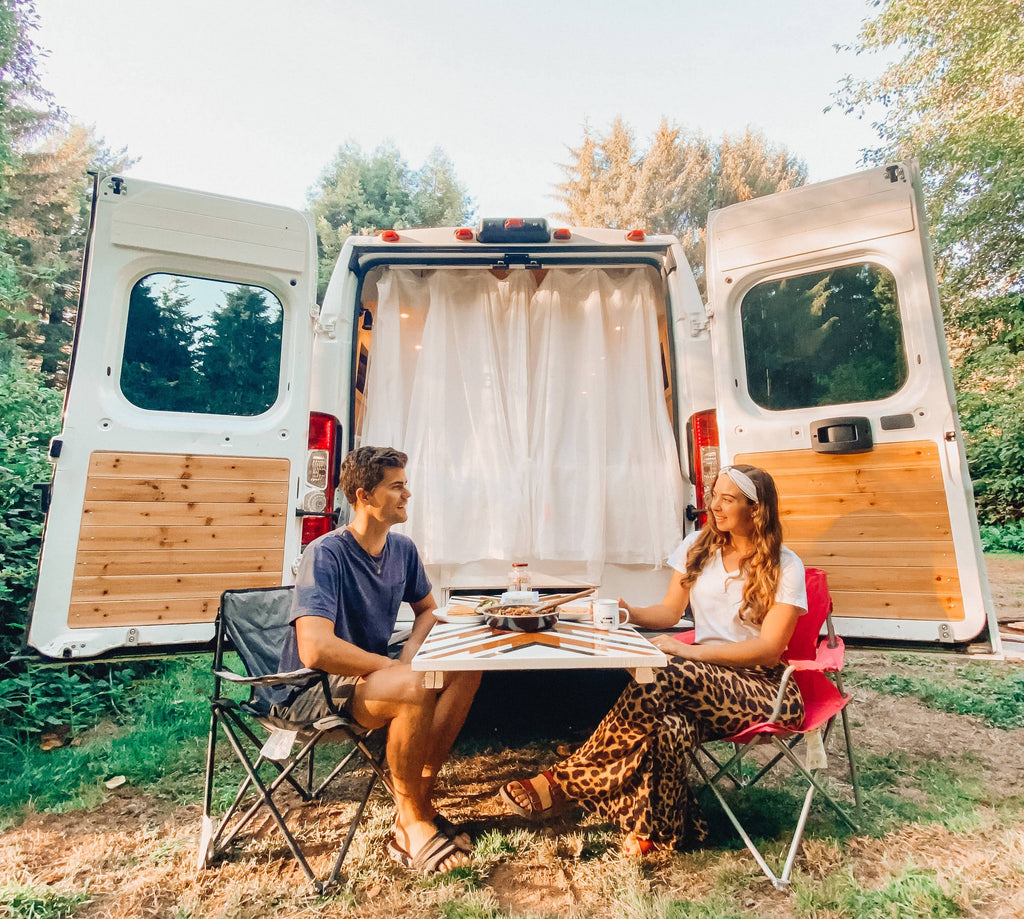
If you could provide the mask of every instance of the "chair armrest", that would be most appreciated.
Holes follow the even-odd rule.
[[[221,678],[237,684],[253,686],[299,685],[309,682],[313,678],[321,676],[323,671],[307,668],[302,668],[298,670],[253,677],[246,677],[227,670],[214,671],[215,675]]]
[[[835,647],[828,647],[827,641],[822,641],[818,646],[816,656],[813,660],[794,660],[787,663],[795,669],[802,671],[837,672],[843,670],[845,658],[845,647],[841,639],[837,638]]]

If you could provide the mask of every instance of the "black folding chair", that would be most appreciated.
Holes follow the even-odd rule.
[[[224,591],[216,624],[216,642],[213,669],[215,677],[205,781],[203,823],[197,865],[203,869],[227,851],[242,830],[266,807],[295,858],[319,893],[335,882],[378,777],[393,794],[383,761],[383,750],[373,751],[368,743],[371,735],[332,704],[327,673],[307,668],[288,673],[278,673],[280,654],[289,625],[293,587]],[[365,763],[371,771],[330,874],[321,882],[310,867],[295,834],[290,830],[273,796],[281,789],[292,788],[305,803],[319,798],[331,783],[349,767],[355,768]],[[281,686],[304,687],[319,682],[331,714],[313,722],[299,722],[272,717],[268,688]],[[246,774],[227,812],[216,823],[211,811],[214,787],[215,759],[218,725],[227,738]],[[324,739],[344,743],[343,756],[324,780],[314,784],[314,753]],[[222,681],[250,687],[249,699],[241,702],[222,696]],[[238,653],[246,674],[241,676],[224,666],[224,654],[232,650]],[[260,726],[270,735],[262,740],[253,728]]]

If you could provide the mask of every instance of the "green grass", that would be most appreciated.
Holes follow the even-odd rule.
[[[982,768],[976,760],[969,756],[918,760],[905,753],[892,753],[881,756],[862,757],[860,761],[860,777],[864,800],[864,818],[862,832],[879,837],[908,823],[927,824],[940,824],[952,832],[961,832],[976,826],[979,820],[979,807],[991,803]]]
[[[152,676],[135,682],[124,702],[121,722],[106,736],[91,737],[85,733],[83,744],[43,752],[36,745],[8,736],[0,737],[8,778],[0,787],[0,814],[15,815],[30,806],[42,811],[59,812],[98,805],[106,796],[104,781],[123,774],[129,787],[144,788],[147,793],[177,801],[196,800],[200,794],[209,720],[208,696],[212,685],[208,657],[177,660],[161,666]]]
[[[814,917],[826,914],[837,919],[894,919],[954,919],[965,914],[954,897],[941,886],[933,872],[910,868],[890,880],[884,887],[874,890],[864,890],[848,872],[839,872],[824,879],[811,882],[798,881],[793,884],[793,905],[798,914]]]
[[[86,892],[63,893],[46,886],[35,887],[11,882],[0,884],[0,915],[14,919],[67,919],[76,915],[79,907],[89,902],[90,898]]]
[[[1006,730],[1024,727],[1024,668],[987,662],[971,662],[956,666],[949,674],[948,661],[929,661],[924,655],[892,654],[893,668],[902,671],[881,676],[858,674],[855,668],[847,671],[847,682],[854,686],[864,686],[888,695],[916,698],[928,707],[945,712],[979,717],[991,726]]]

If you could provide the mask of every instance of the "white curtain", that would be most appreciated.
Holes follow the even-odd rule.
[[[664,398],[653,274],[645,270],[589,268],[550,270],[536,289],[530,271],[512,271],[502,280],[487,271],[418,271],[386,268],[380,280],[367,383],[367,414],[360,442],[395,445],[409,453],[409,478],[414,494],[406,527],[428,564],[450,565],[483,559],[547,559],[599,565],[610,562],[660,565],[679,542],[684,495],[675,444]]]

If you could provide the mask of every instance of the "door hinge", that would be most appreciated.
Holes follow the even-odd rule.
[[[906,176],[902,165],[894,164],[886,167],[886,172],[888,179],[891,183],[904,182],[906,181]]]

